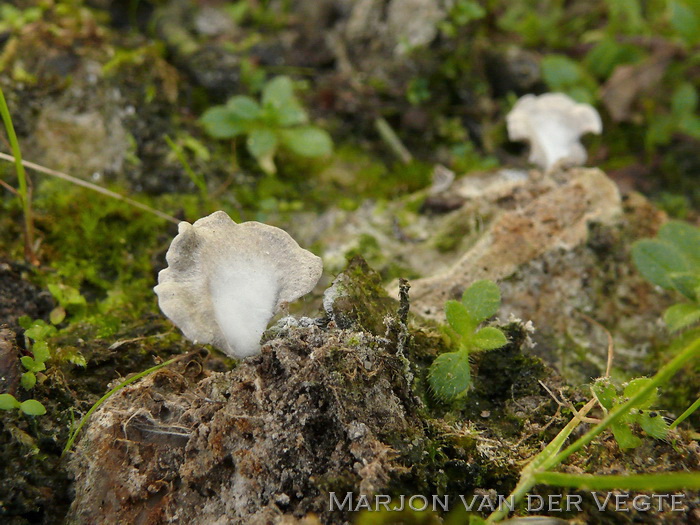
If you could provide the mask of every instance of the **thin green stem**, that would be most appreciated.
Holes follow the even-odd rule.
[[[15,167],[18,179],[18,193],[22,205],[24,218],[25,248],[25,259],[32,264],[37,265],[40,264],[34,253],[33,226],[33,216],[31,204],[31,193],[27,182],[27,178],[22,161],[20,146],[16,135],[11,116],[2,88],[0,88],[0,112],[13,154],[15,163]]]
[[[695,490],[700,489],[700,472],[669,472],[645,474],[623,475],[607,475],[573,474],[553,472],[543,472],[534,474],[535,483],[545,483],[553,486],[570,487],[588,490],[610,490],[614,489],[625,490],[650,491]]]
[[[700,407],[700,398],[699,398],[685,411],[670,425],[670,429],[674,429]]]
[[[556,476],[549,478],[543,474],[589,443],[613,423],[623,417],[628,411],[653,390],[666,382],[687,363],[700,356],[700,338],[689,343],[670,361],[659,370],[644,387],[638,391],[626,402],[616,407],[598,424],[564,450],[559,453],[561,446],[585,414],[584,409],[568,424],[546,448],[541,452],[522,470],[520,479],[515,489],[506,500],[517,504],[540,479],[543,483],[548,479],[558,480],[562,482],[567,479]],[[509,509],[505,506],[501,506],[487,518],[487,523],[492,524],[507,516]],[[689,488],[693,488],[698,482],[696,473],[687,479],[681,478],[688,482]],[[669,478],[673,476],[684,476],[688,473],[668,473]],[[591,407],[592,400],[585,407]],[[642,479],[640,483],[649,481]],[[590,478],[585,478],[588,483]]]
[[[652,391],[669,380],[679,370],[688,362],[700,356],[700,339],[696,339],[686,346],[679,354],[660,369],[651,379],[648,383],[626,402],[617,406],[598,424],[547,463],[544,471],[560,463],[569,456],[589,443],[613,423],[619,420]]]
[[[78,425],[71,434],[62,452],[62,456],[69,452],[79,433],[90,417],[104,402],[117,392],[126,386],[170,364],[179,359],[179,357],[177,357],[138,373],[122,382],[110,390],[95,403],[81,419]]]

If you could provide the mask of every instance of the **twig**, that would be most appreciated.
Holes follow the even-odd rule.
[[[56,177],[74,184],[97,192],[115,199],[120,200],[128,204],[159,217],[174,224],[179,224],[181,221],[170,215],[164,213],[149,206],[134,200],[130,198],[86,181],[26,160],[22,160],[21,163],[24,167],[32,169],[38,172]],[[15,158],[12,156],[0,151],[0,159],[10,162],[15,162]]]
[[[409,164],[413,159],[411,154],[394,131],[383,117],[378,117],[375,121],[375,127],[381,138],[402,163]]]

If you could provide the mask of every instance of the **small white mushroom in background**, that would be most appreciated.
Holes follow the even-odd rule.
[[[155,288],[161,310],[191,341],[213,345],[233,358],[242,358],[259,353],[261,337],[271,319],[282,303],[294,301],[312,290],[322,274],[322,262],[320,258],[301,248],[289,234],[278,228],[256,222],[235,223],[224,211],[218,211],[191,224],[183,221],[166,255],[168,267],[159,273],[158,284]]]
[[[570,166],[583,164],[588,156],[580,141],[580,137],[587,132],[600,134],[602,130],[602,123],[598,112],[590,104],[578,103],[563,93],[549,93],[537,96],[529,94],[520,98],[507,116],[507,127],[510,141],[529,141],[531,150],[529,160],[547,171],[561,161]]]

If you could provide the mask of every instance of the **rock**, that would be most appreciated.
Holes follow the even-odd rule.
[[[96,413],[71,465],[76,476],[76,495],[68,521],[72,523],[116,522],[133,523],[141,519],[154,523],[282,523],[281,519],[315,513],[328,524],[328,490],[374,494],[411,467],[410,456],[426,439],[412,399],[404,396],[406,379],[396,374],[399,358],[388,353],[384,343],[369,334],[338,330],[327,333],[315,326],[291,328],[285,337],[268,342],[260,356],[246,360],[232,372],[214,373],[196,385],[173,371],[161,371],[138,384],[123,389]]]

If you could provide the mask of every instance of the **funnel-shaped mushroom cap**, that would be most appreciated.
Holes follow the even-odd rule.
[[[224,211],[218,211],[193,223],[180,222],[178,235],[174,239],[166,255],[168,267],[160,272],[158,278],[159,283],[155,288],[161,310],[192,341],[213,345],[232,357],[241,358],[258,353],[260,349],[260,338],[271,318],[282,303],[294,301],[312,290],[322,274],[322,262],[320,258],[303,249],[282,229],[256,222],[235,223]]]
[[[599,134],[602,130],[602,123],[598,112],[590,105],[576,102],[566,95],[559,93],[550,93],[539,96],[525,95],[519,99],[507,117],[508,138],[513,141],[526,141],[530,143],[531,151],[529,160],[545,169],[549,169],[559,161],[563,161],[570,165],[582,165],[588,157],[579,140],[582,135],[589,132]]]

